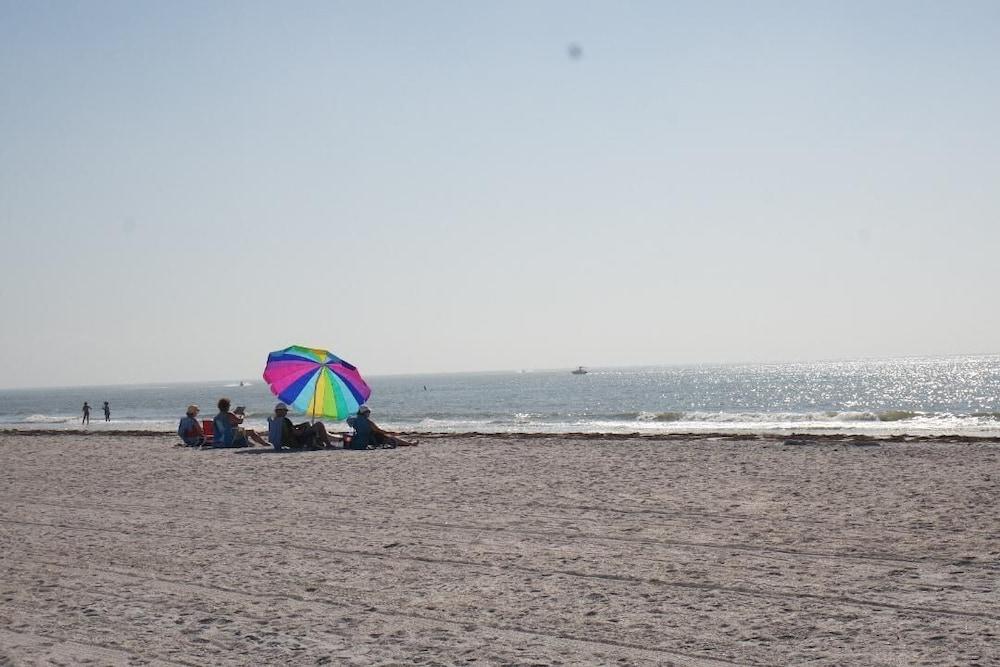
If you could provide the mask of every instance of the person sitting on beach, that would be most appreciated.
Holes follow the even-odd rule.
[[[321,422],[294,424],[288,417],[288,406],[282,402],[275,405],[273,418],[269,418],[269,437],[275,450],[279,450],[283,448],[294,449],[315,449],[321,444],[328,448],[333,447],[333,440],[340,438],[328,433],[325,427]]]
[[[241,425],[244,419],[244,410],[240,407],[234,412],[230,412],[231,402],[229,398],[221,398],[218,403],[219,412],[213,420],[214,437],[213,446],[218,447],[251,447],[249,439],[263,446],[268,446],[267,442],[251,429],[244,429]]]
[[[386,447],[393,448],[403,446],[415,446],[419,443],[404,440],[398,436],[387,432],[370,420],[370,409],[363,405],[358,408],[357,416],[347,419],[347,424],[355,429],[355,433],[350,442],[350,449],[359,450],[371,449],[379,447]]]
[[[200,409],[197,405],[192,404],[188,406],[185,416],[181,418],[178,429],[178,434],[186,446],[200,446],[204,444],[205,438],[203,430],[197,417]]]

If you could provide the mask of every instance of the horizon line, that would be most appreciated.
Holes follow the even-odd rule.
[[[589,370],[618,370],[648,368],[673,368],[707,366],[782,365],[869,361],[879,360],[884,361],[898,360],[1000,357],[1000,352],[979,352],[975,353],[931,354],[914,354],[883,356],[878,355],[789,360],[747,361],[714,361],[611,365],[583,365]],[[15,386],[0,386],[0,391],[119,387],[130,387],[158,385],[202,384],[224,382],[245,382],[248,378],[240,378],[177,380],[155,380],[140,382],[116,382],[96,384],[86,384]],[[538,368],[519,368],[453,371],[428,371],[397,373],[365,373],[364,378],[392,378],[403,377],[488,374],[521,374],[526,373],[569,372],[577,366]],[[265,384],[263,378],[251,377],[253,381],[250,386]]]

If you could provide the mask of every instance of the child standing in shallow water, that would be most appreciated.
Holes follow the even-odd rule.
[[[83,414],[81,424],[89,424],[90,418],[90,408],[89,403],[85,401],[82,408]]]
[[[105,417],[105,421],[108,422],[110,421],[110,409],[109,402],[105,401],[103,405],[103,409]]]

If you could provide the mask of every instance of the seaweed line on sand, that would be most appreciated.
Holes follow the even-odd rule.
[[[486,433],[478,432],[410,432],[402,431],[402,435],[416,436],[422,439],[483,439],[507,441],[512,440],[593,440],[616,441],[636,440],[649,441],[687,441],[710,440],[776,442],[793,445],[816,444],[869,444],[915,442],[965,443],[1000,443],[998,436],[976,436],[952,434],[932,435],[897,434],[881,436],[835,433],[825,434],[803,433],[778,434],[774,433],[726,433],[722,432],[674,433],[609,433],[577,432],[555,433],[519,432]],[[0,429],[0,435],[34,437],[70,436],[79,437],[162,437],[172,435],[173,431],[138,430],[26,429]]]

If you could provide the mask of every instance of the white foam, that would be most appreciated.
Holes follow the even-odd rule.
[[[73,417],[59,416],[54,416],[42,414],[33,414],[26,417],[21,420],[22,423],[35,424],[53,424],[64,423],[77,418]]]

